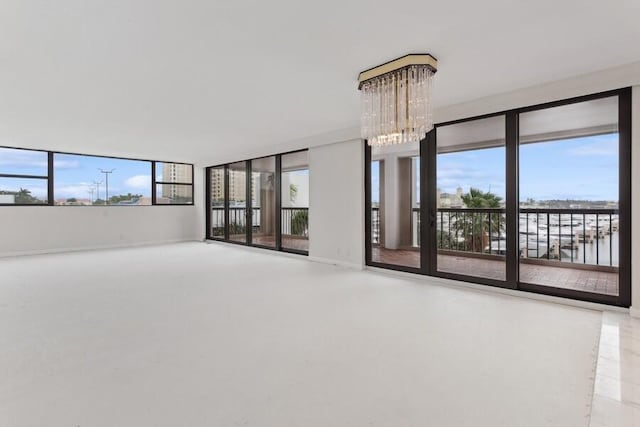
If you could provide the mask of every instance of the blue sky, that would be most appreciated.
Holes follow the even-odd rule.
[[[115,169],[109,177],[109,196],[129,193],[150,196],[151,190],[151,162],[61,154],[55,154],[54,159],[54,195],[55,199],[72,198],[91,198],[90,188],[94,187],[93,181],[101,182],[100,189],[100,196],[103,200],[105,196],[105,176],[98,169],[110,170]],[[47,153],[21,150],[0,149],[0,173],[31,175],[47,175]],[[3,189],[16,190],[21,187],[30,189],[35,197],[46,197],[46,180],[39,180],[11,179],[0,183]],[[98,196],[94,192],[94,199]]]
[[[556,199],[603,200],[618,201],[618,134],[604,135],[540,143],[524,144],[520,146],[520,200],[531,198],[538,200]],[[505,199],[505,148],[494,148],[453,153],[439,154],[437,160],[437,185],[443,192],[454,193],[459,185],[466,193],[471,186],[484,191],[490,191]],[[372,201],[379,202],[379,172],[377,162],[372,163]]]

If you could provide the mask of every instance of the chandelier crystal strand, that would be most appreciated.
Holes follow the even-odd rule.
[[[429,56],[434,62],[417,65],[412,64],[403,66],[370,78],[361,80],[360,88],[362,92],[361,96],[362,110],[361,136],[372,146],[390,145],[411,142],[420,142],[433,127],[432,101],[431,103],[433,78],[436,64],[434,59]]]

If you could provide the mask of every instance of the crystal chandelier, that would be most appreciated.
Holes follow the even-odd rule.
[[[433,76],[437,70],[437,60],[429,54],[411,54],[359,73],[359,90],[361,90],[362,111],[361,120],[361,136],[372,146],[380,146],[419,141],[433,128],[432,105],[431,97]]]

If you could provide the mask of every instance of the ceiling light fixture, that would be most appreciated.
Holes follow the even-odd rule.
[[[437,70],[437,59],[429,54],[410,54],[362,72],[359,76],[359,89],[361,93],[362,112],[361,119],[361,136],[372,146],[380,146],[419,141],[433,128],[432,105],[431,97],[433,76]]]

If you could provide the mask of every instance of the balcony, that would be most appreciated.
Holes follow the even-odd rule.
[[[619,213],[617,209],[537,209],[521,208],[519,215],[519,282],[618,296],[619,289],[618,278],[619,262],[618,251],[619,229]],[[505,228],[506,214],[504,209],[438,209],[436,225],[437,253],[437,271],[446,273],[487,278],[504,281],[506,268],[506,239]],[[372,256],[377,262],[420,268],[420,209],[412,209],[412,246],[393,250],[384,248],[380,244],[384,233],[379,209],[374,207],[372,211]]]
[[[281,207],[281,225],[282,247],[299,251],[308,251],[308,214],[309,208],[292,207]],[[252,244],[270,247],[275,247],[275,232],[267,232],[261,228],[263,213],[260,207],[253,207],[252,212]],[[229,234],[230,240],[241,241],[246,238],[246,207],[229,207]],[[224,207],[211,207],[211,222],[212,236],[224,237]]]

